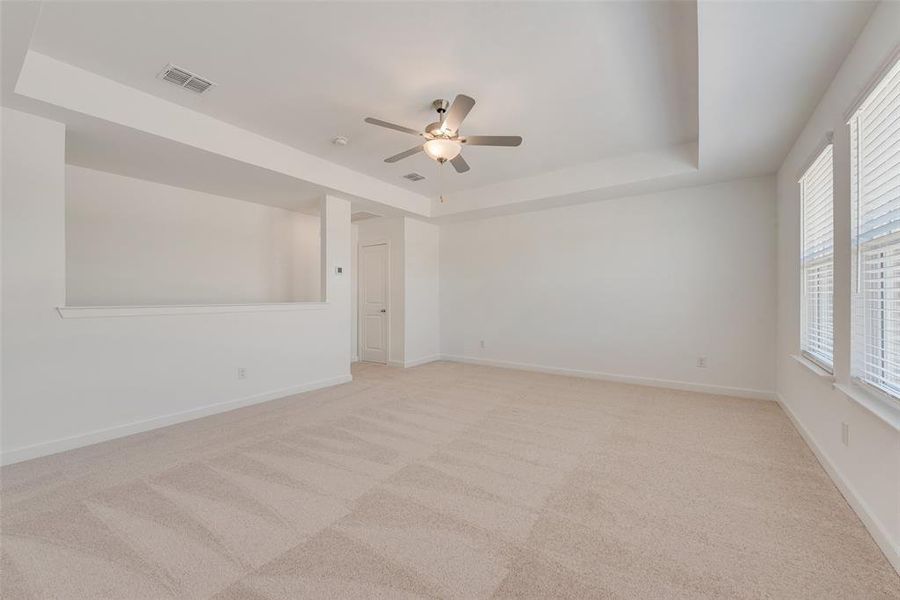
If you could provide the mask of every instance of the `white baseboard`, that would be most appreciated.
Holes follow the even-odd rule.
[[[73,436],[9,450],[0,454],[0,464],[6,465],[53,454],[154,429],[277,399],[296,394],[352,381],[352,375],[346,375],[311,382],[237,399],[161,416]]]
[[[406,361],[388,361],[386,366],[401,368],[409,368],[437,361],[442,359],[442,355],[434,355],[420,358]]]
[[[351,357],[351,363],[354,363],[359,362],[359,356],[355,356]]]
[[[413,367],[437,361],[442,359],[441,355],[433,355],[424,357],[407,361],[404,362],[403,366],[406,368]]]
[[[648,386],[689,391],[772,401],[776,400],[774,391],[752,389],[652,378],[564,368],[497,360],[450,355],[442,355],[440,359],[449,361],[553,374]]]
[[[853,510],[857,514],[872,537],[897,572],[900,573],[900,542],[892,541],[886,528],[870,509],[868,504],[845,478],[835,464],[818,444],[780,395],[776,394],[776,399],[819,462]]]

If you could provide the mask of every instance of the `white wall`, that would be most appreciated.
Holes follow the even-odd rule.
[[[435,225],[407,217],[404,221],[405,239],[404,289],[405,293],[404,308],[405,332],[404,353],[404,365],[410,366],[436,360],[440,354],[439,331],[439,227]]]
[[[66,247],[67,303],[76,306],[252,303],[320,301],[320,219],[315,216],[69,165],[66,169]]]
[[[900,41],[900,3],[881,2],[778,172],[778,321],[777,390],[781,401],[842,491],[896,568],[900,571],[900,432],[832,387],[832,379],[818,376],[790,357],[799,351],[800,325],[800,283],[799,260],[800,234],[800,198],[797,180],[801,170],[822,142],[827,132],[834,131],[835,204],[835,379],[844,385],[849,381],[851,264],[850,229],[849,135],[845,115]],[[844,446],[841,441],[842,422],[850,427],[850,445]]]
[[[302,309],[223,314],[173,315],[109,318],[61,319],[54,308],[65,303],[65,204],[64,125],[4,108],[2,112],[2,461],[13,462],[309,389],[349,380],[350,278],[334,276],[334,267],[350,265],[350,203],[328,197],[324,205],[327,288],[327,304],[299,305]],[[237,367],[247,368],[247,379],[237,380]]]
[[[440,250],[441,347],[443,355],[513,366],[527,366],[648,383],[766,397],[774,391],[775,259],[775,190],[771,176],[495,218],[444,225],[441,229]],[[708,356],[708,368],[696,368],[697,356]]]
[[[281,297],[288,298],[290,302],[317,302],[322,300],[322,274],[321,270],[322,244],[322,225],[320,216],[290,211],[285,211],[284,219],[288,224],[290,249],[288,253],[291,267],[285,286],[287,293]],[[349,265],[344,266],[349,270]]]
[[[388,362],[394,366],[403,366],[405,337],[404,331],[405,299],[405,280],[404,276],[405,260],[405,230],[403,217],[381,217],[358,222],[358,246],[383,242],[388,242],[390,246],[389,269],[389,279],[390,291],[387,312],[389,320],[389,349]]]

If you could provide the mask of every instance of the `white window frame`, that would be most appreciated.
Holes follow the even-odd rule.
[[[833,374],[834,350],[834,185],[833,146],[830,133],[799,178],[801,215],[800,275],[801,279],[801,320],[800,353],[802,357],[812,362],[829,374]],[[809,288],[811,270],[817,274],[813,276],[817,281],[830,280],[827,300],[821,291],[811,292]],[[818,251],[813,259],[810,255],[810,245],[820,245],[827,244],[828,252]],[[812,321],[810,310],[814,304],[818,318]],[[811,332],[811,325],[817,330],[815,334]],[[809,210],[814,210],[816,214],[809,214]]]
[[[889,364],[900,370],[886,355],[896,353],[900,358],[900,332],[891,334],[883,318],[877,321],[868,319],[866,314],[872,311],[867,305],[863,266],[866,260],[866,255],[876,253],[884,259],[880,267],[883,273],[890,267],[897,269],[900,282],[900,227],[887,227],[884,232],[871,236],[872,231],[862,231],[862,206],[866,203],[862,193],[866,173],[861,171],[861,156],[865,156],[864,133],[866,111],[885,84],[894,86],[893,100],[887,100],[887,108],[900,116],[900,103],[891,109],[890,104],[900,101],[900,53],[895,53],[855,105],[847,122],[851,130],[851,146],[852,264],[852,280],[853,284],[851,326],[852,335],[851,348],[851,382],[882,401],[896,407],[900,406],[900,375],[885,378]],[[866,353],[873,337],[881,340],[879,348],[883,356],[881,367],[874,367],[880,374],[873,372]],[[883,314],[889,301],[900,302],[898,298],[886,298],[882,291],[879,311]],[[886,180],[890,190],[893,175]],[[875,325],[880,335],[873,334]],[[891,121],[892,117],[885,117],[885,121]],[[891,153],[885,151],[890,161]],[[887,141],[890,136],[878,142]],[[895,348],[891,353],[890,346]]]

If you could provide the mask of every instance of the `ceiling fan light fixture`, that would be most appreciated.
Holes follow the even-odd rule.
[[[521,136],[502,136],[480,135],[460,137],[460,127],[475,103],[475,99],[460,93],[451,104],[441,99],[433,101],[432,105],[438,114],[438,121],[428,124],[423,131],[371,117],[366,117],[364,121],[370,124],[415,136],[420,140],[417,146],[384,159],[385,163],[392,164],[422,152],[440,164],[450,162],[457,173],[466,173],[471,169],[461,154],[462,145],[512,147],[519,146],[522,142]]]
[[[429,157],[440,162],[450,161],[460,154],[461,150],[461,143],[456,140],[438,138],[427,141],[424,145],[424,151]]]

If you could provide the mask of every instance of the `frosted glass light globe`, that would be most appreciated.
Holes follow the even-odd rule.
[[[461,142],[454,140],[438,138],[427,141],[424,145],[424,150],[427,155],[433,159],[441,162],[451,160],[461,153]]]

